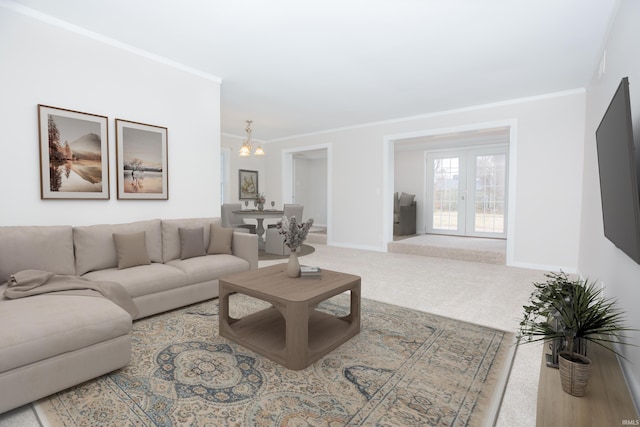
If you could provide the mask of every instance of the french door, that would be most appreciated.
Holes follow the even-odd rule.
[[[506,238],[507,176],[508,163],[507,146],[462,149],[451,152],[427,152],[427,187],[425,217],[426,232],[431,233],[483,237]]]

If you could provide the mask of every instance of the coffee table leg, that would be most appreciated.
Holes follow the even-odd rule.
[[[340,317],[340,319],[351,323],[351,329],[356,328],[359,332],[360,328],[360,310],[361,304],[360,287],[358,287],[350,290],[350,313],[346,316]]]
[[[219,304],[219,334],[225,337],[229,337],[231,333],[230,327],[229,306],[229,298],[230,292],[226,289],[228,288],[221,283],[219,285],[219,298],[218,296]]]
[[[308,352],[309,306],[305,303],[291,303],[286,306],[284,317],[286,328],[285,361],[285,366],[290,369],[297,370],[303,369],[307,366]]]
[[[351,328],[355,328],[357,332],[360,331],[360,312],[361,304],[360,285],[356,288],[351,290],[350,309],[351,312],[349,317],[350,322],[352,323]]]

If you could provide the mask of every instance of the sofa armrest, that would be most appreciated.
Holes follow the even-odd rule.
[[[248,261],[252,270],[258,268],[258,242],[257,235],[244,232],[234,232],[232,242],[232,254]]]

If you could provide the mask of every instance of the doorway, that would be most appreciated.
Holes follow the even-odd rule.
[[[331,201],[332,175],[331,146],[327,144],[318,146],[302,147],[283,151],[283,203],[295,203],[304,205],[303,218],[305,220],[314,218],[314,225],[308,239],[313,240],[317,243],[323,243],[330,244],[331,238]],[[314,232],[320,236],[311,236]]]
[[[390,246],[430,237],[458,242],[463,249],[468,243],[479,239],[484,241],[491,240],[504,246],[504,255],[507,266],[513,262],[514,248],[513,240],[515,223],[514,204],[516,181],[515,160],[517,156],[517,121],[513,119],[443,128],[389,135],[384,138],[383,151],[384,200],[383,223],[383,250],[390,250]],[[432,174],[427,171],[427,153],[454,153],[461,150],[490,148],[497,146],[505,147],[505,200],[501,238],[469,237],[462,235],[433,234],[419,235],[428,232],[428,220],[433,221],[432,212],[427,206],[430,193],[427,184]],[[417,209],[417,223],[418,237],[395,242],[392,227],[393,221],[393,195],[397,190],[416,195]],[[466,226],[467,216],[463,220],[459,220],[457,210],[454,218],[465,223],[465,231],[474,229]],[[497,237],[493,232],[488,236]],[[458,243],[453,243],[457,249]]]

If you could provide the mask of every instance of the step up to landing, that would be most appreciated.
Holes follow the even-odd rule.
[[[506,263],[506,240],[502,239],[494,239],[454,236],[432,235],[418,235],[416,236],[388,243],[388,252],[445,258],[466,261],[505,265]]]

